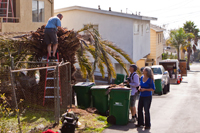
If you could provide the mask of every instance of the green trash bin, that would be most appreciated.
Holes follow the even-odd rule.
[[[129,88],[113,88],[115,89],[111,89],[110,94],[109,111],[109,115],[108,120],[110,116],[115,117],[116,121],[115,125],[124,125],[128,124],[129,120],[129,113],[130,101],[131,89]]]
[[[161,95],[162,95],[162,88],[161,79],[155,79],[155,93]]]
[[[125,75],[123,74],[117,74],[115,81],[115,85],[116,83],[117,85],[123,82],[124,82]]]
[[[73,86],[73,88],[77,95],[77,102],[79,107],[86,108],[90,107],[91,103],[91,95],[90,88],[96,84],[92,82],[80,82],[76,84]]]
[[[92,99],[93,107],[95,107],[98,111],[99,113],[103,115],[107,115],[107,112],[109,108],[108,103],[108,94],[106,94],[107,91],[109,87],[109,85],[99,85],[91,87]]]

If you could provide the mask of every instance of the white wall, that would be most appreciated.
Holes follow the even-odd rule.
[[[70,11],[62,12],[63,16],[62,25],[63,27],[67,27],[69,29],[79,30],[79,29],[83,28],[83,25],[91,23],[92,24],[98,25],[99,32],[101,35],[103,39],[108,40],[114,43],[119,47],[125,51],[133,60],[135,62],[142,58],[148,54],[150,53],[150,32],[148,33],[145,32],[146,30],[146,23],[149,23],[149,21],[135,20],[133,19],[114,16],[83,11],[77,10],[74,10]],[[133,32],[134,28],[134,23],[140,23],[138,24],[144,23],[144,31],[144,35],[142,37],[139,33],[139,35],[134,35]],[[115,60],[114,63],[118,63]]]
[[[147,22],[150,26],[150,21],[139,20],[128,18],[109,15],[90,12],[77,10],[73,10],[69,11],[61,12],[64,16],[62,20],[62,27],[66,27],[69,29],[79,30],[84,27],[85,24],[90,24],[98,25],[98,28],[99,32],[103,39],[107,40],[111,42],[112,42],[119,47],[129,55],[132,59],[135,62],[139,60],[150,53],[150,30],[147,34],[146,31],[146,26]],[[142,22],[143,26],[143,35],[141,35],[141,30],[140,28],[140,33],[136,35],[134,33],[134,24],[137,23],[141,25]],[[118,65],[115,64],[118,62],[113,59],[112,60],[114,66],[115,66],[117,74],[118,73],[125,73],[122,69],[122,67]],[[124,58],[124,62],[128,64],[128,63]]]
[[[134,24],[139,24],[139,32],[138,34],[134,33],[133,42],[134,46],[133,44],[133,61],[135,61],[135,62],[146,56],[150,53],[150,28],[148,33],[147,31],[146,33],[146,25],[149,24],[150,26],[150,21],[139,20],[135,20],[133,23],[133,30],[135,30]],[[142,33],[141,30],[141,25],[143,25],[143,35],[140,33]]]

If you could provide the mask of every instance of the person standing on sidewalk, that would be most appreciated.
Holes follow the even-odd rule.
[[[131,73],[128,79],[128,83],[132,91],[131,92],[130,104],[130,108],[132,116],[132,120],[131,118],[130,122],[135,123],[136,121],[136,117],[137,119],[136,114],[136,109],[135,104],[137,97],[137,88],[139,85],[139,77],[137,73],[136,74],[137,67],[134,63],[132,66],[131,64],[129,70]]]
[[[139,89],[140,93],[140,96],[138,104],[138,124],[135,126],[138,127],[145,126],[145,129],[150,129],[151,125],[150,120],[150,109],[152,98],[152,91],[156,90],[155,89],[153,73],[150,67],[145,67],[143,71],[143,75],[140,80],[140,85]],[[144,107],[145,117],[145,124],[144,121],[143,109]]]
[[[48,53],[49,57],[49,59],[56,59],[55,55],[58,45],[57,32],[57,28],[61,28],[61,21],[63,17],[63,15],[61,14],[56,15],[58,16],[52,17],[48,20],[46,27],[45,25],[45,31],[44,40],[47,45],[48,45],[47,48]],[[51,58],[51,55],[51,44],[53,44],[53,54]]]

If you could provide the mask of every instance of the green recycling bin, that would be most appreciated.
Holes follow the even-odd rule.
[[[123,82],[124,82],[125,75],[123,74],[117,74],[115,81],[115,85],[116,83],[117,85]]]
[[[99,113],[103,115],[107,115],[107,112],[109,108],[108,103],[108,94],[106,94],[107,91],[109,87],[109,85],[99,85],[91,87],[92,100],[93,106],[94,107],[98,110]]]
[[[162,88],[161,79],[155,79],[155,93],[161,95],[162,95]]]
[[[127,88],[115,88],[111,89],[110,93],[109,112],[109,116],[114,116],[116,120],[116,125],[124,125],[128,124],[129,120],[129,113],[130,101],[131,89],[126,87]]]
[[[79,107],[86,108],[90,107],[91,103],[91,95],[90,88],[96,84],[92,82],[80,82],[76,84],[73,86],[73,88],[77,95],[77,102]]]

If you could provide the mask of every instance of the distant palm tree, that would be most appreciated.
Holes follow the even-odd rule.
[[[198,40],[200,37],[198,34],[199,33],[199,29],[195,27],[198,27],[193,23],[195,22],[190,21],[186,21],[186,24],[185,22],[183,27],[186,33],[192,33],[194,34],[194,38],[188,38],[188,40],[190,43],[193,39],[194,43],[194,45],[192,44],[191,43],[186,46],[187,48],[187,69],[190,70],[189,64],[190,62],[190,57],[192,52],[192,48],[194,52],[196,51],[196,47],[198,42]]]
[[[177,29],[179,30],[171,30],[170,33],[170,37],[166,42],[167,45],[170,45],[174,47],[174,49],[175,47],[177,51],[178,61],[180,58],[179,54],[180,52],[180,48],[184,48],[183,47],[190,44],[190,41],[189,43],[188,38],[194,38],[194,35],[191,33],[185,33],[184,29],[182,28]]]

